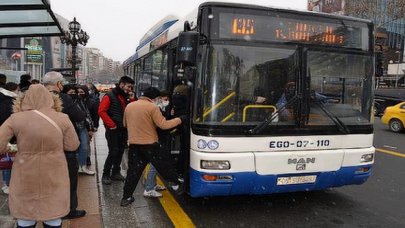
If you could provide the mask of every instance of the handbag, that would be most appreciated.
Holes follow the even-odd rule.
[[[0,155],[0,170],[8,170],[12,168],[13,162],[15,158],[16,154],[17,153],[5,153]]]

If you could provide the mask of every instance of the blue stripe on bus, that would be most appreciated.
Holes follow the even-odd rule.
[[[176,20],[178,19],[174,20],[173,20],[166,22],[154,31],[153,32],[149,37],[145,38],[146,39],[142,41],[136,49],[136,51],[137,51],[151,41],[163,32],[170,27],[179,20]]]
[[[342,167],[340,170],[331,172],[297,174],[275,175],[260,175],[255,172],[227,173],[214,174],[210,173],[200,172],[190,168],[190,194],[192,197],[215,196],[246,195],[255,195],[287,192],[308,191],[326,189],[332,187],[337,187],[346,185],[359,184],[366,182],[370,175],[372,165],[368,165],[364,166]],[[307,175],[317,175],[316,182],[311,184],[301,184],[278,186],[276,184],[278,177],[299,176],[305,176]],[[225,176],[232,176],[234,180],[225,180],[209,182],[202,179],[203,174]],[[362,173],[355,173],[360,168],[370,168],[368,172]]]

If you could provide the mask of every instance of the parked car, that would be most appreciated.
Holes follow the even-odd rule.
[[[396,105],[387,107],[385,110],[383,115],[381,119],[382,123],[387,124],[392,131],[396,132],[400,132],[404,130],[405,122],[405,102],[402,102]]]

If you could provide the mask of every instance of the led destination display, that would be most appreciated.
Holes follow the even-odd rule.
[[[332,22],[326,22],[314,17],[312,18],[307,16],[302,19],[297,19],[278,16],[246,15],[246,14],[220,13],[219,28],[219,38],[232,39],[242,39],[255,41],[274,42],[293,42],[324,45],[341,46],[352,48],[367,50],[369,46],[368,41],[367,25],[358,23],[354,25],[337,19]]]

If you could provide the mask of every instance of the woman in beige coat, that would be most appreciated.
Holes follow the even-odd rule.
[[[35,227],[36,221],[44,221],[44,227],[61,227],[61,222],[60,218],[69,213],[69,181],[67,165],[64,151],[75,151],[79,145],[79,141],[73,126],[67,115],[60,112],[61,108],[61,101],[50,93],[43,85],[31,85],[25,95],[25,96],[18,98],[14,106],[14,114],[10,116],[0,128],[0,151],[6,151],[9,140],[16,135],[18,151],[13,166],[10,186],[9,203],[11,215],[18,219],[18,227]]]

